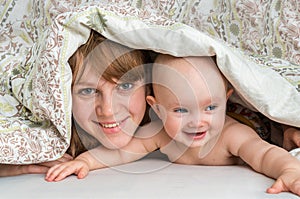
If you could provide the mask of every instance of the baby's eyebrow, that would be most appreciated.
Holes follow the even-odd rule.
[[[183,105],[176,100],[172,99],[173,100],[169,100],[166,104],[164,108],[170,109],[171,108],[178,107],[182,107]]]
[[[220,104],[221,101],[218,99],[217,100],[215,99],[211,100],[207,100],[202,103],[203,107],[205,107],[209,106],[214,105],[214,106]]]

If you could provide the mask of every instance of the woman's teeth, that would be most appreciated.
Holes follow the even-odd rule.
[[[102,127],[107,128],[114,128],[120,125],[120,123],[110,123],[108,124],[102,124]]]

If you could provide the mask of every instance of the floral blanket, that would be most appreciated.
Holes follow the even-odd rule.
[[[150,49],[159,53],[166,53],[178,56],[207,56],[216,55],[219,68],[236,90],[236,94],[232,99],[276,121],[300,127],[300,37],[299,33],[300,21],[299,13],[300,2],[282,0],[262,1],[251,0],[243,1],[214,1],[198,0],[194,1],[156,0],[123,0],[107,1],[63,0],[59,1],[49,0],[38,1],[30,0],[8,0],[0,2],[0,66],[1,70],[0,81],[0,163],[25,164],[54,160],[62,156],[69,145],[71,133],[71,84],[72,74],[67,61],[79,46],[85,43],[92,28],[108,38],[133,48]]]

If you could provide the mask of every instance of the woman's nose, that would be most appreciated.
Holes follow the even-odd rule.
[[[102,116],[112,116],[114,113],[113,103],[113,99],[112,94],[103,94],[103,95],[96,98],[96,102],[95,103],[96,107],[96,111],[97,115]]]

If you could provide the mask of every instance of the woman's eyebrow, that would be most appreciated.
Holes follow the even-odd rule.
[[[90,87],[88,86],[92,87],[97,86],[97,83],[90,81],[92,82],[86,81],[80,81],[75,83],[74,82],[74,87],[77,86],[87,86]]]

